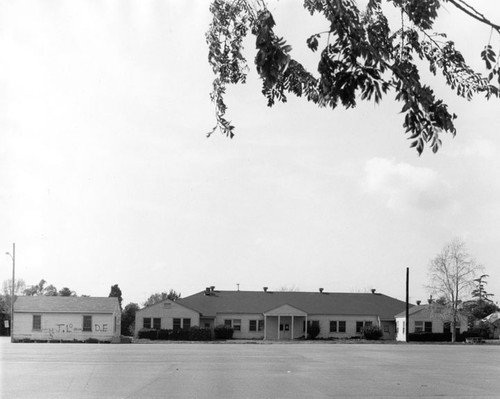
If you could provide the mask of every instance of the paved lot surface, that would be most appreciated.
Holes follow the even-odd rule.
[[[500,346],[471,345],[321,344],[171,344],[13,344],[2,338],[0,342],[1,356],[1,381],[0,395],[2,399],[43,398],[285,398],[429,398],[435,397],[464,398],[500,398]]]

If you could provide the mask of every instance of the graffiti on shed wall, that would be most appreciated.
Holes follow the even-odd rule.
[[[83,329],[79,327],[75,327],[72,323],[67,324],[65,323],[56,323],[55,327],[47,328],[42,329],[42,332],[45,332],[52,336],[55,334],[64,333],[79,333],[83,332]],[[108,323],[98,324],[94,324],[93,332],[110,332]]]

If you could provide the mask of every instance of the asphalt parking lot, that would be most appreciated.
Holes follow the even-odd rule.
[[[42,398],[292,398],[428,398],[437,397],[460,398],[500,398],[500,346],[480,345],[333,344],[323,343],[254,344],[232,343],[199,344],[183,343],[151,344],[12,344],[3,337],[1,341],[1,399]]]

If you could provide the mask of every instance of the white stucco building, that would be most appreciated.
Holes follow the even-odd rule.
[[[173,301],[167,299],[136,312],[135,333],[136,338],[140,329],[186,329],[192,326],[196,326],[213,330],[216,326],[223,325],[234,328],[234,339],[257,339],[290,340],[305,337],[306,325],[315,324],[321,329],[318,338],[347,338],[361,336],[364,328],[370,326],[379,326],[384,334],[383,339],[395,339],[396,332],[395,315],[405,309],[405,302],[379,293],[348,293],[312,292],[273,292],[266,289],[262,291],[221,291],[210,287],[205,290],[191,296]]]
[[[13,342],[28,341],[81,341],[120,342],[121,311],[118,298],[90,297],[35,296],[19,296],[14,303],[14,319]]]

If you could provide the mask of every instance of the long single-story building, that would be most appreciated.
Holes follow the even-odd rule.
[[[135,332],[137,338],[140,329],[187,329],[194,326],[213,330],[217,326],[224,325],[230,327],[234,330],[233,338],[237,339],[292,340],[306,336],[306,325],[315,324],[321,329],[317,338],[347,338],[361,336],[363,329],[369,326],[379,326],[382,330],[384,339],[395,339],[396,333],[395,315],[405,309],[405,302],[379,293],[337,293],[325,292],[321,289],[317,292],[272,292],[266,288],[262,291],[220,291],[210,287],[205,290],[185,298],[174,301],[166,299],[137,311],[136,315]]]
[[[13,342],[26,341],[84,341],[93,340],[101,342],[120,342],[121,310],[117,297],[82,297],[48,296],[18,296],[14,304],[14,319]]]
[[[433,304],[418,305],[414,306],[409,309],[409,333],[451,333],[451,322],[452,318],[450,313],[441,305],[433,303]],[[399,341],[406,341],[406,312],[404,311],[396,315],[397,334],[395,338]],[[458,334],[468,330],[467,320],[467,316],[459,313],[459,322],[456,328]]]

